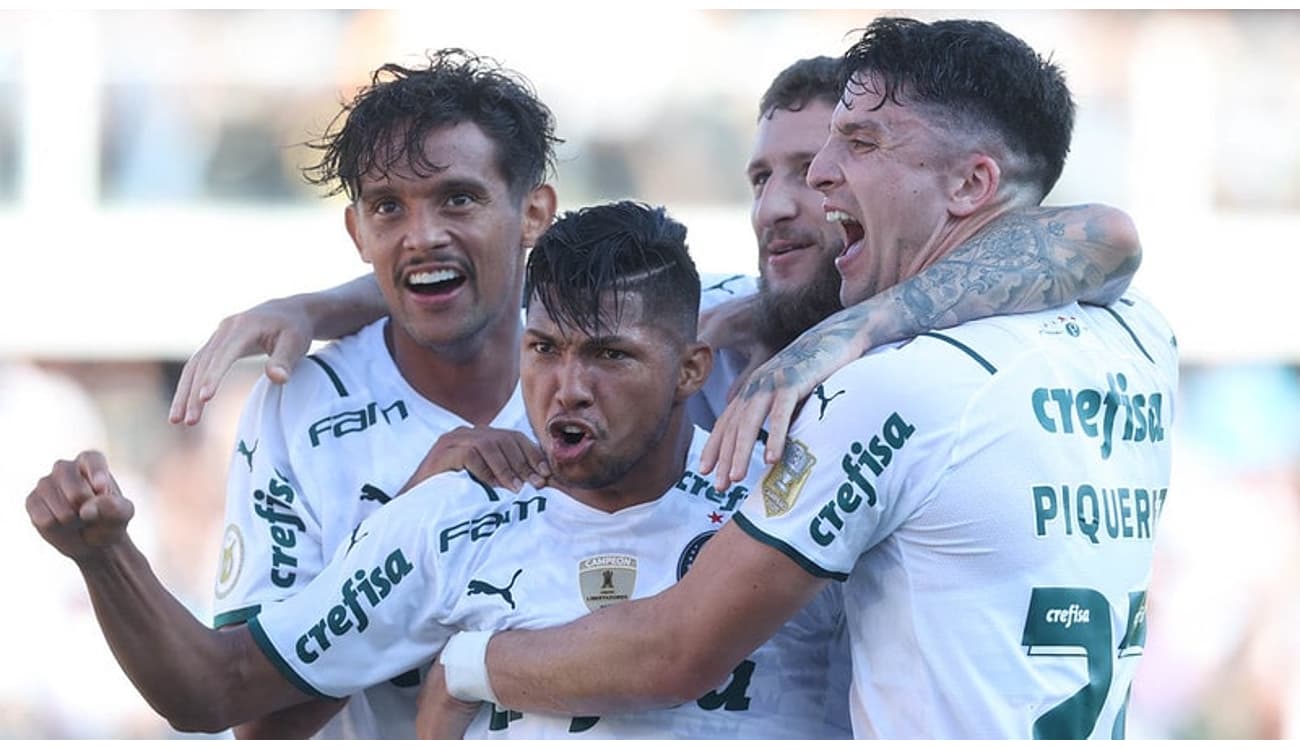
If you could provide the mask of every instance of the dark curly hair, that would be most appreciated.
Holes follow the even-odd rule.
[[[656,321],[685,341],[694,341],[701,292],[698,273],[688,251],[685,227],[667,215],[666,210],[630,200],[588,207],[565,213],[542,235],[528,257],[525,296],[530,308],[535,296],[555,323],[594,335],[617,321],[606,320],[601,306],[603,293],[614,292],[613,316],[618,317],[623,296],[633,293],[641,294],[644,311],[652,311]]]
[[[311,184],[329,187],[329,195],[345,192],[350,199],[357,199],[363,174],[387,175],[396,166],[408,166],[424,177],[440,169],[426,158],[423,146],[429,132],[467,122],[475,123],[495,145],[497,165],[515,197],[543,183],[554,167],[554,145],[563,142],[554,135],[554,117],[523,77],[492,60],[455,47],[427,53],[428,66],[414,69],[390,62],[373,72],[370,84],[359,91],[352,101],[344,104],[321,138],[306,145],[321,152],[320,160],[302,171]]]
[[[849,93],[864,95],[860,73],[869,73],[883,84],[875,109],[890,101],[938,105],[957,126],[970,130],[985,129],[997,134],[1010,152],[1024,161],[1023,174],[1008,174],[1037,186],[1045,197],[1059,178],[1070,146],[1075,106],[1060,67],[1038,55],[1030,46],[993,23],[969,20],[948,20],[926,23],[910,18],[881,17],[868,24],[862,37],[842,57],[841,78]]]
[[[759,118],[771,117],[775,110],[798,112],[811,103],[820,101],[833,107],[839,102],[843,89],[840,73],[840,60],[825,56],[799,60],[787,67],[776,76],[760,99]]]

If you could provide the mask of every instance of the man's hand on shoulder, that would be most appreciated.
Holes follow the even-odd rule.
[[[467,470],[480,481],[490,486],[505,487],[517,492],[526,482],[535,487],[544,487],[551,474],[551,470],[540,449],[529,437],[517,431],[486,427],[460,427],[441,435],[411,477],[398,493],[405,492],[433,475],[448,471]]]

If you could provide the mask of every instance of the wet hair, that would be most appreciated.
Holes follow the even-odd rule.
[[[840,99],[843,89],[840,73],[840,59],[823,56],[800,60],[787,67],[776,76],[760,99],[759,118],[770,118],[776,110],[796,112],[815,102],[821,102],[834,107]]]
[[[1059,179],[1070,144],[1075,108],[1061,69],[1020,40],[993,23],[969,20],[949,20],[926,23],[914,19],[883,17],[875,19],[842,58],[841,79],[850,93],[861,95],[865,93],[859,74],[867,73],[884,85],[874,109],[890,102],[938,106],[941,116],[969,136],[983,131],[997,135],[1010,157],[1002,166],[1006,176],[1034,185],[1044,197]]]
[[[426,67],[410,68],[391,62],[374,71],[369,84],[341,109],[319,139],[306,145],[322,153],[318,162],[302,170],[306,179],[313,184],[328,187],[330,196],[343,192],[354,201],[359,195],[361,178],[366,175],[386,176],[392,169],[405,166],[424,178],[446,167],[428,162],[423,143],[431,132],[468,122],[477,125],[495,145],[496,164],[515,198],[542,184],[554,168],[554,145],[563,142],[554,135],[555,122],[551,111],[539,100],[527,80],[493,60],[455,47],[428,52]]]
[[[695,340],[700,294],[699,276],[686,244],[686,228],[666,214],[665,209],[631,201],[620,201],[567,212],[542,235],[530,253],[527,264],[525,298],[530,309],[535,298],[559,327],[572,327],[592,336],[611,329],[621,314],[623,299],[630,294],[640,294],[644,314],[685,343]],[[614,320],[606,319],[610,311],[601,307],[612,291]]]

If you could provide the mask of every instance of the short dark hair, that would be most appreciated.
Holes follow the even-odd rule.
[[[759,118],[770,117],[777,110],[796,112],[814,102],[822,102],[834,107],[838,102],[844,89],[840,77],[840,63],[838,59],[825,56],[818,56],[799,60],[783,70],[776,76],[760,99]]]
[[[629,294],[641,294],[644,311],[653,311],[654,320],[686,342],[694,341],[701,293],[698,273],[686,245],[686,228],[666,214],[664,209],[629,200],[566,211],[539,239],[528,257],[525,290],[526,304],[531,308],[535,296],[555,323],[594,335],[616,321],[606,320],[602,307],[602,294],[613,292],[615,318],[621,313],[622,299]]]
[[[884,83],[877,109],[888,100],[900,105],[900,96],[911,102],[937,105],[968,126],[988,128],[999,135],[1009,150],[1026,160],[1024,179],[1036,184],[1045,197],[1061,174],[1070,144],[1075,107],[1060,67],[1040,56],[1026,43],[993,23],[969,20],[947,20],[928,23],[906,18],[880,17],[867,26],[862,37],[842,57],[841,81],[847,86],[855,86],[853,76],[867,71]]]
[[[429,132],[471,121],[495,144],[497,164],[513,195],[519,198],[528,190],[541,185],[554,166],[554,145],[563,142],[554,135],[555,124],[552,113],[538,98],[527,80],[490,58],[479,56],[459,48],[447,48],[428,53],[425,68],[410,68],[391,62],[374,71],[369,85],[361,89],[351,101],[344,104],[321,138],[306,145],[323,153],[318,162],[302,170],[309,183],[330,187],[329,196],[344,191],[351,200],[358,198],[361,177],[372,172],[384,175],[398,165],[409,166],[422,176],[436,172],[440,167],[427,161],[423,144]]]

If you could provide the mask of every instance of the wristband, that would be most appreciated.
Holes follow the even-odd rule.
[[[444,665],[446,687],[450,695],[462,701],[475,702],[480,701],[499,702],[490,685],[486,661],[487,645],[495,631],[465,631],[454,634],[447,642],[438,659]]]

